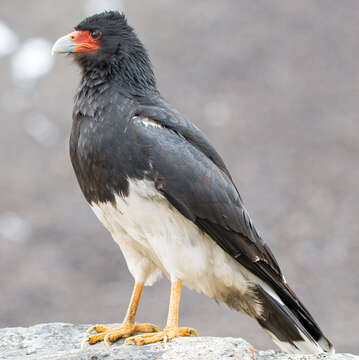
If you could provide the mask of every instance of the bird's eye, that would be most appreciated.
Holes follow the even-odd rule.
[[[102,35],[102,32],[98,30],[94,30],[90,32],[91,37],[96,40],[100,39]]]

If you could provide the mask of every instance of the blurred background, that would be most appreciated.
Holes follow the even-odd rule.
[[[42,322],[107,323],[123,321],[133,284],[120,250],[90,210],[79,190],[69,159],[68,148],[73,97],[79,78],[79,71],[68,57],[50,55],[51,44],[59,37],[70,32],[84,17],[104,9],[123,10],[150,52],[162,94],[205,132],[228,164],[254,223],[277,257],[290,283],[340,352],[359,352],[359,280],[358,271],[359,249],[359,120],[359,5],[359,1],[260,1],[246,0],[202,1],[64,0],[56,2],[45,1],[1,0],[0,5],[0,164],[0,327],[26,326]],[[233,312],[205,297],[186,289],[182,299],[181,324],[194,327],[203,335],[244,337],[258,348],[274,348],[273,344],[253,319]],[[152,287],[145,289],[137,320],[165,325],[169,296],[169,282],[164,279]]]

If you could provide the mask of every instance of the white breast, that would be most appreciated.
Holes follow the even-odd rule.
[[[248,282],[250,275],[241,265],[221,249],[210,237],[205,234],[192,222],[186,218],[173,207],[164,196],[155,189],[153,182],[145,180],[129,180],[129,194],[126,198],[116,195],[116,204],[106,203],[92,204],[92,208],[95,213],[109,231],[124,253],[129,269],[135,278],[150,283],[156,280],[160,274],[159,270],[169,278],[180,279],[189,287],[204,293],[213,298],[223,301],[222,296],[228,296],[228,292],[233,291],[239,292],[243,295],[249,291]]]

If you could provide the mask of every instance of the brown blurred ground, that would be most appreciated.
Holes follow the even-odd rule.
[[[358,271],[359,249],[359,166],[359,102],[359,1],[262,1],[244,0],[222,1],[127,1],[123,4],[128,17],[150,51],[157,75],[160,89],[167,99],[203,129],[227,162],[254,222],[275,253],[289,281],[340,352],[359,352],[359,280]],[[0,327],[14,326],[56,321],[90,323],[122,321],[133,284],[119,249],[91,212],[79,191],[69,160],[67,145],[71,122],[72,98],[79,79],[78,71],[65,56],[56,58],[56,64],[48,75],[38,79],[32,88],[22,89],[12,78],[10,67],[13,55],[0,57],[0,165]],[[32,37],[42,37],[51,42],[72,29],[85,15],[85,1],[64,0],[60,2],[5,0],[0,2],[0,19],[16,32],[21,43]],[[187,289],[183,297],[181,324],[197,328],[202,335],[241,336],[261,349],[274,346],[255,322]],[[169,291],[167,279],[145,290],[138,319],[163,325],[166,317]],[[31,134],[32,118],[44,116],[52,131],[51,141],[38,141]]]

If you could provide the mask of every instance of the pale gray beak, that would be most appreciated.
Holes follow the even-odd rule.
[[[69,34],[58,39],[54,44],[52,48],[52,55],[59,53],[70,53],[74,52],[76,45],[74,41],[70,39]]]

